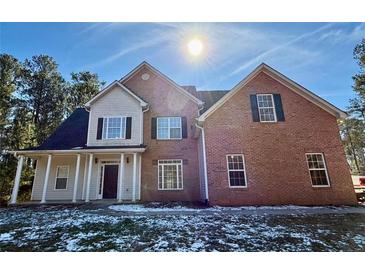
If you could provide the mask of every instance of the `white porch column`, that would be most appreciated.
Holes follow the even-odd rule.
[[[119,171],[120,169],[119,175],[118,192],[118,202],[121,202],[122,200],[123,185],[124,169],[124,153],[121,153],[120,158],[120,166]]]
[[[93,154],[90,154],[89,156],[88,173],[87,182],[86,191],[86,195],[85,202],[89,202],[90,200],[90,188],[91,182],[92,168]]]
[[[50,153],[48,156],[46,171],[44,182],[41,203],[45,203],[46,201],[46,196],[48,185],[50,170],[51,166],[52,156]]]
[[[132,201],[135,202],[136,200],[136,191],[137,175],[137,163],[136,165],[137,157],[137,153],[133,153],[133,184],[132,197]]]
[[[75,175],[74,183],[73,196],[72,202],[75,203],[76,203],[77,194],[77,190],[79,178],[80,162],[80,158],[81,158],[80,154],[77,154],[76,168]]]
[[[142,177],[141,172],[142,157],[142,153],[140,153],[139,156],[139,165],[138,176],[139,192],[138,198],[140,201],[141,197],[140,199],[141,195],[141,175]]]
[[[16,204],[17,200],[17,198],[20,182],[21,174],[23,165],[24,157],[22,154],[18,159],[18,163],[17,167],[16,174],[14,182],[14,186],[12,191],[11,200],[10,204]]]
[[[87,173],[88,156],[86,153],[85,157],[85,161],[83,174],[83,178],[82,195],[82,200],[85,200],[86,187]]]

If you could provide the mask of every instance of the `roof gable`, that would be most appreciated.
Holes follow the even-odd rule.
[[[338,118],[347,118],[347,113],[336,107],[327,101],[323,99],[287,77],[264,63],[263,63],[257,67],[234,87],[227,93],[217,101],[206,111],[198,118],[198,122],[204,122],[206,118],[207,118],[219,108],[234,95],[243,87],[248,83],[260,73],[262,72],[268,75],[288,88],[324,110]]]
[[[130,95],[139,102],[142,107],[146,107],[149,104],[139,97],[125,86],[118,81],[116,81],[116,80],[102,90],[84,105],[87,107],[89,107],[98,100],[104,96],[113,89],[113,87],[117,86],[119,87],[125,92]]]
[[[173,86],[181,93],[187,97],[191,100],[199,105],[203,105],[203,103],[200,99],[196,97],[186,90],[180,86],[164,74],[145,61],[144,61],[136,67],[130,72],[119,80],[119,82],[123,84],[124,83],[144,67],[146,67],[154,73],[160,77],[165,80]]]

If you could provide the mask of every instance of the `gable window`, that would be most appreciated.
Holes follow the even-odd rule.
[[[182,128],[181,117],[158,117],[157,120],[157,139],[163,140],[174,139],[181,139],[182,137]]]
[[[107,117],[103,118],[103,139],[125,139],[126,135],[126,117]]]
[[[272,94],[257,94],[257,102],[259,114],[260,122],[276,122],[277,120],[276,116],[274,103],[273,96]]]
[[[227,168],[228,172],[229,186],[233,188],[243,188],[247,187],[246,176],[244,160],[244,156],[240,154],[235,154],[231,155],[227,155]]]
[[[329,186],[329,180],[326,165],[323,154],[321,153],[307,153],[306,156],[308,167],[310,174],[312,185],[314,187],[325,187]]]
[[[158,189],[161,190],[181,190],[183,189],[183,185],[182,164],[182,160],[159,160],[158,163]]]
[[[69,166],[57,166],[56,175],[55,190],[65,190],[67,189],[67,185],[69,173]]]

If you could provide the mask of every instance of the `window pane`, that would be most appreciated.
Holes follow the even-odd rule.
[[[165,188],[169,189],[176,188],[177,188],[177,170],[175,165],[167,165],[165,166],[164,167],[164,180]]]
[[[322,154],[314,153],[312,154],[307,154],[307,161],[312,183],[312,185],[316,186],[329,185],[328,178],[327,179],[326,169],[323,156]]]
[[[67,178],[57,178],[56,181],[56,189],[66,189],[67,183]]]
[[[267,122],[275,121],[274,107],[273,100],[273,99],[271,95],[257,95],[257,99],[259,111],[260,121]]]
[[[169,122],[168,118],[164,117],[161,117],[157,118],[157,126],[158,128],[163,127],[167,127],[169,126]]]
[[[243,156],[241,155],[230,155],[227,157],[228,161],[228,166],[229,182],[230,186],[234,187],[235,186],[246,186],[244,169]]]
[[[182,160],[159,160],[158,165],[158,185],[159,189],[181,189],[183,188],[182,183]]]
[[[322,185],[328,185],[328,183],[325,170],[310,170],[310,172],[312,180],[312,184],[315,185],[319,186]]]
[[[119,137],[124,138],[125,138],[126,130],[126,117],[123,117],[121,120],[121,136]]]
[[[170,138],[181,138],[181,132],[180,128],[174,128],[170,129]]]
[[[170,127],[180,128],[181,126],[181,118],[179,117],[170,117]]]
[[[258,106],[261,107],[273,107],[272,96],[270,95],[257,95],[258,102]]]
[[[68,167],[58,167],[57,173],[57,177],[67,178],[68,176]]]
[[[259,109],[260,119],[260,121],[275,121],[274,110],[273,108],[261,108],[263,109]]]
[[[169,135],[168,137],[168,128],[158,128],[157,134],[157,138],[160,139],[168,139]]]
[[[109,119],[105,118],[103,120],[103,127],[102,138],[105,139],[107,138],[107,124],[108,120]]]
[[[245,184],[244,171],[229,171],[230,182],[230,186],[245,186]]]
[[[120,117],[110,117],[104,119],[103,132],[103,138],[106,139],[112,139],[119,138],[123,137],[121,135],[122,119],[124,122],[124,131],[125,129],[125,117],[123,117],[123,119]]]
[[[157,120],[157,139],[177,139],[181,138],[181,117],[158,117]]]

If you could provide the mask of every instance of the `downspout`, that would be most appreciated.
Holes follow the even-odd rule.
[[[208,185],[207,167],[206,154],[205,140],[205,136],[204,127],[199,126],[196,122],[195,126],[200,129],[201,129],[202,135],[203,154],[204,172],[204,176],[205,194],[205,204],[208,205],[209,203]]]
[[[143,126],[144,114],[145,112],[149,111],[150,107],[148,104],[144,110],[142,107],[142,114],[140,120],[140,128],[141,126],[140,131],[141,129],[140,138],[140,144],[143,144],[144,140],[143,139],[144,130]]]

